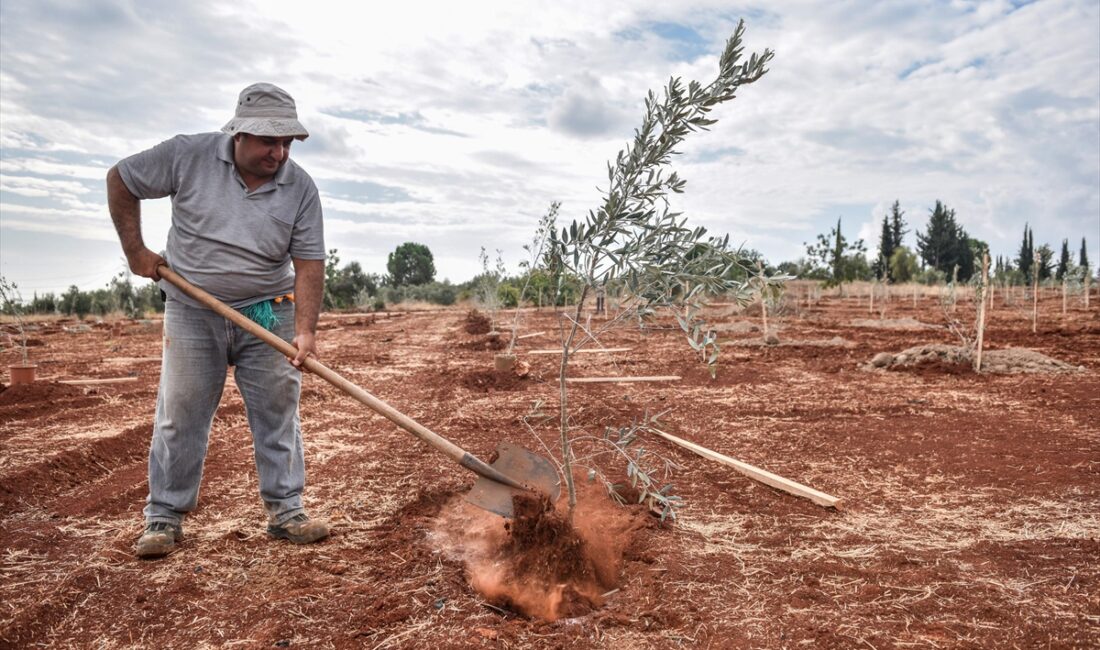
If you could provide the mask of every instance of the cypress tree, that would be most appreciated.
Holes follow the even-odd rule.
[[[891,221],[892,241],[893,247],[887,256],[887,260],[898,247],[902,247],[904,235],[909,231],[904,228],[906,224],[903,218],[904,212],[900,210],[900,201],[896,199],[891,209]]]
[[[1039,281],[1045,280],[1050,278],[1054,269],[1054,250],[1047,244],[1043,244],[1036,250],[1037,259],[1034,261]]]
[[[1022,244],[1016,260],[1017,268],[1023,273],[1025,281],[1030,284],[1033,261],[1034,248],[1029,227],[1025,222],[1024,236]]]
[[[1090,267],[1086,247],[1086,238],[1082,237],[1080,250],[1079,255],[1079,260],[1078,265],[1087,270],[1084,272],[1088,273]]]
[[[879,247],[880,252],[879,256],[875,261],[872,267],[877,277],[881,279],[889,279],[889,266],[888,262],[897,246],[893,239],[893,232],[888,217],[883,217],[882,228]]]
[[[963,227],[957,223],[954,210],[949,208],[938,200],[931,212],[928,227],[924,233],[917,232],[917,248],[923,262],[949,276],[953,273],[955,265],[959,265],[959,280],[965,280],[974,273],[974,253],[971,240]]]
[[[1061,251],[1060,259],[1055,276],[1058,281],[1063,280],[1069,269],[1070,259],[1070,255],[1068,247],[1068,240],[1064,238]]]
[[[925,233],[917,232],[917,248],[923,262],[935,269],[950,273],[950,269],[945,268],[954,233],[954,221],[953,216],[938,199],[930,216],[929,222]]]

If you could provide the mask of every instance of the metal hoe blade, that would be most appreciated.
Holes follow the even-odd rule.
[[[497,458],[491,465],[494,469],[524,485],[529,490],[548,496],[552,502],[556,502],[560,494],[560,481],[558,471],[550,461],[523,448],[509,443],[500,443],[497,448]],[[483,476],[478,478],[467,497],[467,502],[507,518],[513,518],[513,496],[524,492]]]

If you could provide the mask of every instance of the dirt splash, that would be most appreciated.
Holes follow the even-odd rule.
[[[584,615],[602,606],[607,592],[617,588],[624,550],[647,521],[646,514],[614,504],[603,492],[590,488],[582,492],[571,524],[563,500],[555,506],[541,497],[517,496],[514,501],[515,518],[507,520],[475,507],[457,498],[444,508],[437,519],[432,535],[433,539],[448,556],[464,562],[468,583],[492,605],[530,617],[548,621]]]

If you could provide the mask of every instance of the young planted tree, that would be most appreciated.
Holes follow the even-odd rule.
[[[0,275],[0,312],[13,316],[20,339],[19,344],[21,352],[21,364],[10,366],[11,380],[12,384],[33,382],[35,365],[28,363],[27,339],[23,319],[23,305],[22,297],[16,284]]]
[[[770,49],[742,60],[743,20],[731,36],[721,57],[717,79],[705,85],[692,81],[685,86],[678,77],[669,81],[660,100],[651,90],[645,101],[645,115],[630,144],[608,164],[608,185],[601,206],[563,228],[548,250],[549,263],[581,280],[582,289],[573,314],[562,316],[562,348],[559,379],[560,406],[559,425],[561,452],[571,514],[576,503],[567,383],[571,354],[594,338],[590,331],[578,339],[584,300],[593,287],[613,281],[623,288],[624,310],[644,320],[660,308],[670,308],[688,336],[689,345],[714,369],[719,354],[716,333],[707,330],[699,312],[706,295],[732,294],[743,303],[752,296],[745,283],[741,254],[730,248],[728,237],[709,237],[703,227],[690,228],[680,213],[671,211],[667,195],[682,192],[686,182],[668,168],[679,144],[691,133],[706,129],[717,121],[709,115],[716,106],[733,99],[738,88],[762,78],[773,55]]]
[[[542,259],[551,234],[556,228],[556,219],[560,206],[560,202],[553,202],[548,211],[540,220],[535,235],[530,244],[526,244],[522,247],[528,254],[528,259],[520,262],[520,267],[526,271],[523,285],[519,293],[520,303],[516,307],[510,329],[509,342],[505,352],[496,356],[494,363],[497,370],[502,372],[514,368],[515,358],[514,352],[520,324],[522,311],[522,302],[532,284],[532,280],[535,276],[535,268]],[[482,254],[484,258],[482,262],[486,275],[489,275],[487,259],[483,247]]]
[[[479,261],[483,270],[476,280],[476,300],[490,315],[491,328],[490,335],[497,335],[496,320],[497,311],[502,307],[503,302],[500,295],[501,283],[506,276],[506,270],[502,256],[502,251],[498,249],[495,266],[490,267],[490,259],[485,248],[481,247],[479,254]]]

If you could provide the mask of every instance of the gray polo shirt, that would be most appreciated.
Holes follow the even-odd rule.
[[[234,164],[232,137],[222,133],[179,135],[152,148],[122,160],[117,167],[128,190],[140,200],[172,196],[172,219],[165,256],[171,267],[188,280],[236,309],[294,291],[294,275],[291,258],[322,261],[325,257],[321,208],[318,192],[312,178],[291,159],[286,162],[271,181],[249,193]],[[164,280],[160,285],[169,297],[194,306],[201,306]]]

